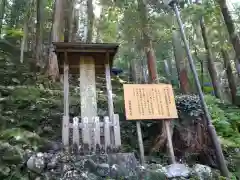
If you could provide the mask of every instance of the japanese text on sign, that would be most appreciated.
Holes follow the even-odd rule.
[[[176,107],[175,103],[173,90],[171,85],[167,84],[124,84],[124,94],[125,106],[126,118],[129,120],[137,120],[141,119],[141,120],[145,119],[147,120],[151,119],[155,120],[162,119],[171,119],[178,118]]]

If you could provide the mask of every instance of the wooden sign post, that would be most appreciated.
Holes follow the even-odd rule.
[[[169,120],[178,118],[178,116],[174,98],[174,94],[173,92],[172,85],[168,84],[124,84],[124,91],[125,111],[127,120],[166,120],[165,126],[168,138],[168,142],[169,150],[173,164],[175,161],[174,153],[173,149],[171,135],[169,127]],[[144,145],[139,145],[142,146]]]

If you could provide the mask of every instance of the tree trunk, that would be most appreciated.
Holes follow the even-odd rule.
[[[151,77],[150,82],[153,83],[157,81],[158,79],[157,73],[156,60],[154,51],[152,47],[152,42],[149,35],[148,19],[148,15],[146,6],[146,2],[143,0],[138,0],[138,5],[139,13],[141,21],[142,34],[143,38],[144,48],[146,55],[148,64],[149,76]]]
[[[28,27],[29,23],[29,19],[32,13],[32,11],[30,11],[34,8],[32,8],[34,4],[34,0],[30,0],[29,4],[27,8],[27,12],[24,18],[23,34],[23,36],[21,42],[21,47],[20,62],[23,63],[24,59],[24,51],[25,53],[28,49],[28,42],[27,44],[29,30]]]
[[[236,104],[236,95],[237,91],[236,84],[233,73],[229,57],[228,53],[223,49],[221,51],[223,59],[224,59],[224,66],[226,69],[227,77],[228,81],[231,94],[232,102],[234,104]]]
[[[207,37],[207,33],[206,26],[205,26],[203,18],[201,18],[200,21],[200,25],[202,33],[202,36],[203,40],[207,55],[208,69],[212,82],[212,84],[214,89],[214,93],[217,98],[221,99],[221,94],[220,85],[217,79],[218,79],[216,69],[214,63],[213,55]]]
[[[136,80],[136,72],[135,63],[135,59],[131,59],[131,61],[129,63],[129,82],[135,82]]]
[[[144,50],[146,54],[147,60],[148,69],[149,75],[149,82],[152,83],[156,83],[159,81],[158,77],[156,60],[154,51],[152,46],[152,42],[149,35],[149,29],[148,24],[149,26],[148,17],[148,13],[145,0],[138,0],[138,9],[141,22],[141,29],[143,38]],[[162,120],[161,123],[158,123],[159,129],[161,132],[161,134],[157,135],[153,143],[152,149],[150,150],[150,154],[155,150],[160,149],[160,148],[165,146],[167,141],[167,137],[166,130],[163,125]]]
[[[7,1],[8,0],[2,0],[1,4],[0,5],[1,5],[0,10],[0,34],[1,36],[2,29],[2,25],[5,13],[5,8]]]
[[[221,10],[226,26],[227,27],[230,38],[232,44],[236,54],[237,68],[238,73],[240,74],[240,39],[239,35],[235,29],[234,23],[229,11],[228,6],[227,8],[226,0],[218,0],[218,4],[220,5]]]
[[[87,14],[88,24],[87,37],[87,41],[86,39],[87,43],[88,43],[92,42],[93,34],[94,17],[93,6],[93,1],[91,0],[87,0]]]
[[[77,37],[76,37],[78,30],[79,27],[78,23],[79,19],[79,10],[78,9],[76,10],[75,8],[73,18],[73,24],[72,22],[73,25],[71,29],[72,29],[71,32],[71,39],[69,40],[73,41],[76,41]]]
[[[63,4],[62,0],[56,0],[55,3],[55,8],[53,21],[52,30],[52,38],[51,36],[52,42],[56,42],[60,41],[61,27],[60,23],[61,23],[62,16]],[[50,49],[49,54],[48,71],[49,72],[47,72],[50,78],[54,81],[56,81],[59,76],[59,71],[57,57],[54,51],[54,48],[52,44],[51,45]]]
[[[26,50],[26,45],[28,34],[28,19],[25,19],[23,30],[24,33],[22,39],[21,45],[21,49],[20,62],[23,63],[24,59],[24,53]]]
[[[35,67],[36,65],[36,70],[39,71],[41,66],[41,61],[42,45],[42,29],[43,25],[42,27],[43,21],[43,1],[41,0],[37,0],[37,15],[36,32],[36,46],[35,51],[36,51],[35,53],[36,57],[35,57],[36,62]]]
[[[65,23],[64,28],[64,42],[71,42],[72,40],[73,23],[75,13],[74,12],[75,8],[74,10],[75,0],[65,0],[64,7],[64,19]]]
[[[179,81],[180,81],[180,85],[182,93],[186,94],[190,92],[189,80],[188,79],[187,66],[186,68],[187,63],[186,63],[182,52],[183,52],[182,46],[181,44],[181,40],[179,36],[177,31],[173,31],[173,44],[175,60],[178,73]]]

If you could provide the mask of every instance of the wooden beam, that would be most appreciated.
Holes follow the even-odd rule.
[[[67,52],[64,53],[65,58],[64,65],[64,114],[62,126],[62,141],[64,146],[69,146],[69,72],[68,59]]]
[[[80,53],[78,52],[83,53],[107,53],[108,52],[115,53],[115,50],[100,50],[102,49],[97,50],[83,49],[57,49],[54,51],[58,53],[63,52],[76,52]]]

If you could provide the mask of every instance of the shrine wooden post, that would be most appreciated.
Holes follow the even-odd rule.
[[[85,150],[89,151],[91,150],[95,151],[97,147],[102,146],[107,151],[108,148],[115,148],[119,149],[121,145],[120,131],[119,118],[117,114],[114,114],[114,108],[112,95],[111,74],[111,69],[113,62],[113,60],[118,48],[118,44],[89,44],[79,43],[55,42],[54,44],[59,64],[59,72],[64,75],[64,114],[62,124],[62,141],[65,147],[70,145],[69,138],[70,130],[73,131],[72,143],[78,145],[82,143]],[[79,75],[79,80],[80,92],[79,96],[81,105],[78,113],[75,118],[69,117],[69,74]],[[105,74],[107,98],[108,100],[108,116],[101,119],[97,113],[97,104],[96,77],[104,75]],[[101,137],[104,136],[104,142],[101,142]],[[81,135],[79,135],[79,131],[81,128]],[[103,129],[103,133],[101,135],[101,129]],[[78,121],[80,117],[81,122]]]

